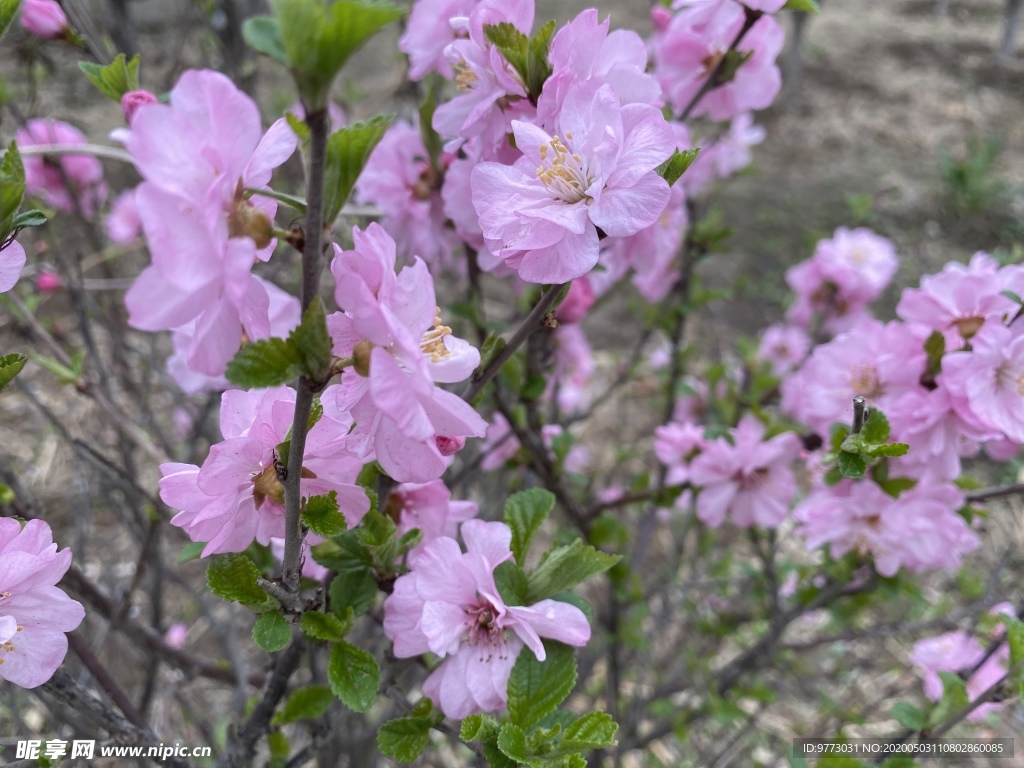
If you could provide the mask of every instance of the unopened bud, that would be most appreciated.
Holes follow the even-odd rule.
[[[453,455],[462,449],[466,443],[466,437],[454,437],[435,435],[435,441],[440,453],[444,456],[449,456]]]
[[[144,90],[133,91],[127,92],[122,96],[121,103],[122,112],[126,122],[130,125],[139,109],[146,105],[158,103],[156,96],[149,92]]]
[[[54,39],[64,36],[69,30],[69,21],[61,7],[55,0],[25,0],[22,6],[21,19],[22,26],[33,35],[45,39]]]
[[[370,372],[370,365],[373,346],[372,342],[365,340],[361,340],[355,346],[353,352],[354,367],[357,373],[363,377],[368,377]]]

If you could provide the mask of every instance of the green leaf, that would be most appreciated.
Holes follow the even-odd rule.
[[[484,32],[487,40],[494,45],[525,82],[527,74],[527,61],[529,53],[529,37],[509,22],[502,22],[494,25],[484,25]]]
[[[277,726],[285,725],[299,720],[316,718],[326,713],[334,699],[333,694],[329,687],[321,685],[311,685],[294,690],[283,708],[276,712],[272,720],[272,725]]]
[[[545,661],[539,661],[527,646],[522,649],[511,672],[508,684],[508,709],[511,720],[526,731],[558,707],[569,695],[575,685],[577,673],[574,651],[569,646],[551,641],[544,641],[546,656]]]
[[[908,478],[888,478],[884,480],[876,481],[883,491],[894,498],[898,498],[902,493],[915,487],[918,481]]]
[[[941,371],[942,358],[945,353],[945,338],[941,332],[937,331],[933,331],[926,340],[923,347],[927,357],[927,364],[925,373],[921,380],[934,382],[935,378]]]
[[[328,667],[328,678],[332,690],[339,699],[352,710],[365,713],[374,702],[380,682],[380,671],[376,661],[370,653],[348,642],[340,641],[333,646]]]
[[[888,441],[890,433],[890,425],[888,420],[884,413],[878,409],[872,408],[864,424],[860,434],[865,442],[874,445],[883,444]]]
[[[532,604],[557,594],[609,569],[621,560],[621,556],[605,554],[577,539],[571,545],[557,547],[546,554],[539,566],[528,575],[528,590],[526,604]]]
[[[313,381],[320,381],[328,375],[332,361],[332,343],[326,326],[326,311],[322,300],[318,296],[313,299],[304,316],[300,325],[291,332],[287,342],[296,356],[302,372]]]
[[[866,469],[866,464],[864,459],[858,454],[845,451],[840,451],[838,455],[838,467],[840,472],[844,478],[858,479],[864,476]]]
[[[12,142],[6,150],[0,162],[0,240],[4,240],[13,227],[13,220],[21,206],[23,200],[26,187],[24,167],[16,144]]]
[[[21,0],[0,0],[0,40],[17,14]]]
[[[213,594],[226,600],[236,602],[260,612],[277,609],[277,602],[271,597],[256,583],[260,575],[260,571],[252,560],[240,553],[230,553],[214,558],[207,570],[207,583]]]
[[[464,742],[482,741],[494,737],[499,730],[499,723],[494,717],[484,714],[474,714],[468,716],[461,721],[459,738]]]
[[[599,711],[594,711],[586,714],[565,728],[559,746],[559,750],[570,750],[581,751],[608,747],[617,743],[614,738],[619,727],[609,714]]]
[[[242,25],[242,32],[244,40],[252,49],[273,59],[286,66],[288,62],[277,21],[273,16],[265,15],[259,15],[249,19]]]
[[[404,717],[389,721],[380,726],[377,733],[377,743],[382,753],[402,763],[408,763],[414,761],[423,751],[429,743],[429,735],[432,724],[432,718],[418,717]]]
[[[340,534],[346,530],[347,524],[344,516],[340,513],[337,501],[337,492],[332,489],[328,494],[310,497],[302,509],[301,518],[302,524],[315,534],[323,538],[330,538]]]
[[[511,560],[506,560],[495,568],[493,575],[499,593],[506,605],[517,606],[526,605],[525,600],[528,589],[527,576],[521,567]]]
[[[357,0],[339,0],[330,4],[317,0],[270,0],[277,21],[281,44],[307,113],[324,108],[334,79],[349,57],[382,28],[399,18],[403,13],[401,9],[388,3]]]
[[[555,504],[555,497],[551,492],[541,488],[533,488],[511,495],[504,505],[503,520],[512,530],[511,550],[517,563],[523,565],[534,535],[549,515]]]
[[[700,148],[694,148],[681,151],[677,148],[670,158],[664,162],[655,169],[656,173],[666,180],[669,186],[673,186],[692,164],[700,152]]]
[[[48,220],[45,214],[41,211],[33,209],[34,210],[25,211],[16,216],[13,221],[11,227],[12,230],[19,230],[27,228],[38,227],[44,225]]]
[[[1000,618],[1005,626],[1010,652],[1010,656],[1008,668],[1011,669],[1024,663],[1024,623],[1017,618],[1006,614],[1000,614]],[[1014,674],[1010,682],[1016,686],[1020,695],[1024,699],[1024,669],[1019,669]]]
[[[522,765],[533,766],[540,766],[542,761],[529,758],[527,754],[527,742],[524,730],[514,723],[506,723],[501,726],[496,744],[502,754]]]
[[[184,545],[178,557],[177,561],[179,564],[191,561],[199,558],[206,545],[206,542],[190,542]]]
[[[226,377],[231,383],[246,389],[260,389],[284,384],[296,379],[301,370],[302,361],[296,350],[285,340],[278,337],[251,342],[243,346],[227,366]]]
[[[812,13],[820,13],[820,6],[816,0],[787,0],[786,4],[783,6],[782,10],[796,11],[800,11]]]
[[[271,758],[268,764],[268,768],[286,768],[291,749],[291,744],[285,733],[280,731],[267,733],[267,739]]]
[[[129,62],[122,52],[110,65],[103,66],[90,62],[82,61],[78,62],[79,68],[100,91],[109,98],[119,103],[124,95],[129,92],[139,90],[140,86],[139,79],[140,58],[137,54]]]
[[[24,355],[16,353],[0,356],[0,392],[3,392],[11,382],[24,367],[29,358]]]
[[[890,444],[874,446],[867,450],[868,455],[874,457],[896,457],[905,455],[909,450],[909,445],[905,443],[890,443]]]
[[[951,719],[969,705],[970,701],[965,682],[962,678],[951,672],[944,671],[938,673],[943,683],[943,695],[941,701],[932,711],[928,719],[928,727],[933,728]]]
[[[268,652],[278,652],[287,646],[291,639],[291,627],[282,614],[276,611],[270,611],[258,617],[253,628],[252,635],[257,645]]]
[[[344,637],[346,628],[336,615],[311,611],[302,614],[301,623],[301,628],[308,637],[320,641],[337,642]]]
[[[365,613],[372,605],[378,591],[378,583],[372,572],[367,567],[357,571],[340,573],[332,580],[329,590],[330,604],[332,612],[342,616],[350,607],[357,616]]]
[[[443,149],[443,140],[433,127],[433,117],[438,104],[439,93],[442,80],[435,75],[426,80],[427,87],[425,96],[419,107],[419,123],[421,138],[428,155],[431,167],[435,169],[439,167],[439,158]]]
[[[926,727],[927,723],[927,716],[922,710],[908,702],[901,702],[894,703],[890,711],[892,716],[904,727],[910,730],[919,731]]]
[[[370,155],[392,123],[395,115],[379,115],[371,119],[349,125],[333,133],[328,139],[325,175],[324,206],[324,226],[330,227],[347,200]]]

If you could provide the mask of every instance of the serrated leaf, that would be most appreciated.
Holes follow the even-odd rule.
[[[17,14],[21,0],[0,0],[0,39],[2,39],[8,28]]]
[[[557,547],[546,554],[538,567],[528,574],[528,588],[526,604],[531,604],[553,596],[611,568],[621,560],[621,556],[605,554],[577,539],[571,545]]]
[[[549,61],[549,54],[551,41],[555,31],[555,23],[552,19],[540,29],[529,41],[526,63],[525,81],[527,88],[528,97],[535,99],[539,97],[546,81],[553,71]]]
[[[511,720],[526,731],[553,711],[567,698],[574,688],[577,676],[576,662],[573,649],[561,643],[545,640],[544,645],[546,658],[541,662],[527,646],[522,649],[510,674],[508,685],[508,709]]]
[[[890,444],[874,446],[868,449],[867,453],[873,457],[896,457],[906,455],[909,450],[909,445],[905,443],[890,443]]]
[[[248,19],[242,26],[243,39],[254,50],[273,59],[286,66],[288,65],[288,60],[281,37],[281,33],[275,18],[269,15],[259,15]]]
[[[338,617],[332,614],[327,614],[313,611],[303,613],[300,623],[303,632],[312,639],[320,641],[337,642],[345,636],[345,627]]]
[[[226,600],[239,603],[258,611],[272,610],[277,607],[277,602],[272,598],[256,583],[260,575],[260,571],[252,560],[240,553],[229,553],[215,558],[210,564],[207,570],[207,584],[213,594]]]
[[[325,538],[331,538],[344,532],[347,528],[346,520],[339,510],[336,491],[332,490],[328,494],[315,496],[308,499],[302,509],[301,518],[302,524],[316,535]]]
[[[11,382],[23,369],[29,358],[23,354],[13,353],[0,357],[0,392],[3,392]]]
[[[129,61],[123,52],[110,65],[103,66],[90,62],[82,61],[78,62],[79,68],[100,91],[109,98],[119,103],[124,95],[129,92],[139,90],[139,77],[140,59],[138,54]]]
[[[258,617],[252,631],[253,638],[257,645],[268,652],[278,652],[287,646],[291,639],[291,627],[282,614],[276,611],[270,611]]]
[[[499,723],[494,717],[484,714],[473,714],[466,717],[461,721],[459,738],[464,742],[482,741],[495,736],[500,728]]]
[[[555,504],[555,497],[551,492],[541,488],[533,488],[511,495],[504,505],[503,520],[512,530],[511,549],[516,562],[522,567],[534,535],[549,515]]]
[[[962,678],[952,672],[944,671],[939,673],[943,686],[943,693],[942,698],[938,705],[933,709],[928,718],[928,727],[933,728],[951,719],[969,705],[970,701],[965,682]]]
[[[838,468],[843,478],[858,479],[864,476],[866,469],[866,464],[863,458],[858,454],[845,451],[840,451],[837,457]]]
[[[664,179],[671,188],[692,164],[698,155],[700,150],[699,148],[691,148],[693,149],[682,150],[676,149],[670,158],[656,168],[655,172]]]
[[[511,560],[507,560],[498,565],[493,572],[495,584],[503,601],[509,606],[524,606],[528,588],[527,577],[521,567]]]
[[[180,564],[194,560],[199,558],[206,545],[206,542],[190,542],[184,545],[176,561]]]
[[[375,700],[380,680],[380,671],[376,661],[370,653],[342,640],[333,646],[328,667],[328,678],[333,692],[346,706],[357,712],[367,712]]]
[[[328,686],[320,685],[311,685],[294,690],[281,710],[277,711],[272,720],[272,725],[277,726],[285,725],[299,720],[316,718],[326,713],[334,699],[334,695]]]
[[[514,723],[504,723],[501,727],[497,738],[496,745],[501,752],[507,757],[522,765],[533,766],[540,766],[542,761],[528,757],[527,752],[526,736],[524,730]]]
[[[405,717],[392,720],[380,726],[377,733],[377,743],[382,753],[400,762],[407,763],[414,761],[423,751],[428,744],[431,725],[431,719],[419,717]]]
[[[864,424],[860,434],[866,443],[875,445],[887,443],[891,430],[889,420],[882,411],[876,408],[872,408]]]
[[[295,380],[301,371],[301,360],[295,349],[285,340],[278,337],[246,343],[228,364],[225,377],[232,383],[246,389],[259,389],[282,385]]]
[[[289,335],[287,342],[295,354],[302,372],[313,381],[319,381],[326,377],[330,369],[332,360],[332,344],[326,323],[326,310],[319,296],[313,298],[300,323]]]
[[[921,709],[908,702],[901,701],[894,704],[890,711],[892,716],[905,728],[916,731],[923,729],[927,723],[927,716]]]
[[[493,25],[484,25],[484,32],[487,39],[499,51],[525,82],[527,73],[527,61],[529,53],[529,37],[509,22],[501,22]]]
[[[270,0],[277,22],[283,51],[307,112],[325,107],[332,83],[347,59],[378,31],[401,16],[403,10],[387,3],[356,0],[339,0],[330,5],[319,0]]]
[[[786,4],[783,6],[782,10],[807,12],[812,13],[820,13],[820,6],[816,0],[787,0]]]
[[[330,604],[332,612],[342,614],[351,608],[357,616],[365,613],[372,605],[378,591],[378,584],[373,574],[368,567],[358,571],[340,573],[332,580],[329,590]]]
[[[565,728],[559,746],[559,750],[571,750],[580,751],[603,748],[616,744],[615,735],[619,727],[608,713],[598,711],[587,713]]]
[[[328,138],[325,174],[324,205],[324,226],[330,227],[347,200],[369,157],[392,123],[395,115],[378,115],[372,119],[352,124],[337,131]]]

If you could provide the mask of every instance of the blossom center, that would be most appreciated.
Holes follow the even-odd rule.
[[[488,650],[486,658],[482,655],[481,659],[489,662],[497,650],[499,658],[504,658],[507,650],[507,643],[504,629],[501,625],[499,610],[486,599],[478,595],[479,603],[463,609],[467,616],[466,624],[467,632],[464,639],[471,645],[480,647],[481,654]]]
[[[588,198],[587,191],[593,182],[587,164],[579,154],[571,152],[559,136],[554,135],[549,143],[540,146],[539,150],[541,165],[537,167],[536,175],[553,194],[555,198],[568,204],[573,204]],[[573,137],[571,131],[566,131],[566,139],[571,142]]]
[[[276,458],[260,472],[252,474],[253,494],[256,509],[259,510],[267,499],[279,506],[284,506],[284,487],[279,472],[279,463]],[[302,466],[301,478],[316,479],[316,474]]]
[[[765,466],[748,473],[744,471],[740,473],[739,481],[742,487],[746,491],[756,491],[763,487],[767,483],[769,476],[769,470]]]
[[[441,316],[439,306],[436,311],[433,327],[424,334],[420,343],[420,348],[423,353],[430,356],[432,362],[436,363],[451,355],[444,342],[444,338],[452,334],[452,329],[444,325]]]
[[[985,321],[984,317],[968,317],[957,319],[954,323],[958,330],[961,336],[965,340],[970,340],[980,329]]]
[[[878,379],[877,371],[873,365],[868,364],[864,364],[854,368],[850,374],[850,385],[855,393],[870,399],[880,397],[884,391]]]
[[[478,81],[478,77],[474,71],[470,68],[465,59],[461,59],[453,67],[455,74],[455,80],[458,91],[465,93],[471,91]]]

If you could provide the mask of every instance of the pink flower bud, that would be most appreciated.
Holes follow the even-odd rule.
[[[126,92],[122,97],[121,102],[122,111],[126,122],[130,125],[135,115],[139,108],[145,105],[157,103],[157,98],[150,92],[143,90]]]
[[[43,293],[52,293],[58,291],[63,285],[60,277],[55,273],[48,271],[41,271],[36,278],[36,290]]]
[[[51,39],[59,37],[69,28],[68,19],[58,3],[53,0],[25,0],[22,7],[21,22],[22,26],[32,34],[43,39]]]
[[[673,17],[673,15],[670,9],[661,5],[655,5],[651,11],[651,18],[654,29],[659,32],[664,31],[669,25]]]
[[[578,323],[583,318],[593,305],[596,297],[588,277],[584,276],[573,281],[566,297],[556,312],[556,317],[559,322],[566,324]]]
[[[438,449],[443,456],[449,456],[453,455],[462,449],[465,445],[466,441],[466,437],[451,437],[436,435],[435,439]]]

